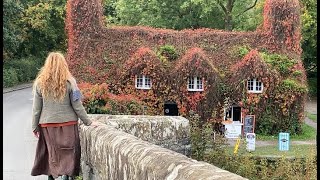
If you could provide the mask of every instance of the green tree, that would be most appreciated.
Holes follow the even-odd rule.
[[[306,69],[308,76],[313,78],[316,77],[317,69],[317,1],[315,0],[303,0],[301,1],[302,7],[302,13],[301,17],[302,21],[302,40],[301,45],[303,50],[302,59],[303,57],[304,66]]]
[[[178,30],[187,28],[214,27],[222,28],[223,24],[223,20],[217,17],[223,15],[218,6],[212,6],[209,8],[204,5],[203,2],[198,2],[191,0],[178,0],[176,1],[166,0],[119,0],[114,3],[114,8],[116,11],[117,17],[119,21],[116,23],[127,25],[142,25],[154,27],[176,29]]]
[[[26,2],[22,17],[20,21],[20,25],[24,32],[26,33],[22,36],[26,37],[20,47],[20,57],[31,55],[40,56],[46,55],[48,51],[54,50],[58,50],[65,51],[66,47],[66,37],[64,20],[66,11],[65,7],[66,3],[66,0],[58,0],[60,1],[52,0],[40,0],[36,1],[32,1]]]
[[[112,14],[116,14],[117,18],[110,16],[109,11],[105,11],[109,18],[119,20],[115,23],[127,25],[143,25],[155,27],[167,28],[181,30],[179,29],[191,28],[195,29],[204,27],[211,28],[232,30],[240,23],[242,19],[246,19],[250,26],[250,30],[255,28],[262,20],[261,9],[261,3],[256,0],[217,0],[213,1],[209,0],[178,0],[174,1],[168,0],[107,0],[106,4],[112,4],[113,9]],[[260,8],[254,9],[258,3]],[[237,29],[247,29],[243,27]],[[243,16],[248,13],[250,15]],[[248,16],[251,21],[249,23]]]
[[[248,11],[254,8],[256,5],[258,1],[259,0],[216,0],[215,3],[217,3],[223,11],[224,15],[224,29],[231,31],[233,30],[234,26],[234,18],[237,17],[241,16]]]
[[[255,6],[243,13],[243,7],[239,6],[235,6],[234,10],[236,15],[234,15],[233,22],[233,30],[238,31],[254,31],[258,28],[257,27],[263,23],[263,11],[265,0],[259,0],[256,4]]]
[[[14,57],[15,53],[16,54],[22,40],[23,40],[21,28],[19,27],[19,23],[18,23],[21,17],[21,14],[23,10],[23,5],[18,1],[8,0],[4,0],[3,3],[3,44],[4,42],[3,51],[3,61],[6,61]]]

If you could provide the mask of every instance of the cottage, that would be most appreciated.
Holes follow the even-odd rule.
[[[136,26],[132,27],[107,27],[103,22],[102,3],[98,0],[68,0],[66,26],[68,34],[68,62],[73,73],[80,82],[102,83],[107,82],[113,93],[121,93],[132,94],[140,98],[146,103],[149,113],[155,115],[172,114],[186,115],[192,110],[198,113],[204,121],[220,122],[243,123],[246,116],[253,115],[256,123],[252,129],[265,133],[276,133],[280,131],[288,131],[294,133],[301,133],[301,125],[303,121],[305,96],[307,91],[305,71],[302,64],[300,42],[301,37],[299,9],[299,0],[266,0],[263,14],[264,18],[263,24],[254,32],[232,32],[210,29],[183,30],[179,31]]]

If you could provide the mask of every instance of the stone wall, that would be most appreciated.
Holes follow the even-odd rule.
[[[149,179],[156,180],[199,180],[204,179],[208,180],[219,179],[229,179],[227,180],[246,179],[237,175],[221,169],[207,163],[198,161],[191,159],[184,155],[156,145],[151,142],[160,142],[168,138],[179,139],[179,137],[188,137],[188,133],[184,135],[187,131],[180,131],[179,128],[188,127],[184,118],[180,117],[157,117],[143,116],[122,116],[94,115],[92,117],[105,124],[95,128],[88,126],[80,125],[80,131],[82,158],[82,170],[84,180],[145,180]],[[171,121],[172,126],[166,126],[164,122]],[[159,132],[160,128],[165,128],[164,132]],[[162,123],[157,125],[157,120]],[[130,118],[133,124],[129,123]],[[140,138],[133,135],[133,134],[140,136]],[[130,134],[123,131],[125,131],[132,133]],[[149,140],[149,142],[143,140]]]
[[[191,150],[189,134],[190,135],[189,121],[181,116],[146,116],[118,115],[96,115],[89,115],[98,121],[135,136],[143,140],[160,146],[188,156],[191,155]]]

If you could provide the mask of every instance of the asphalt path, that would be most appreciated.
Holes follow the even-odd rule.
[[[32,88],[24,89],[3,94],[3,180],[47,180],[47,176],[37,176],[35,177],[30,175],[35,155],[35,151],[37,142],[37,139],[33,136],[31,128],[32,100]]]

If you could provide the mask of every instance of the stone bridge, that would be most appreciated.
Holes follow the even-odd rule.
[[[188,120],[182,117],[176,116],[141,116],[119,115],[89,115],[94,119],[104,124],[96,128],[81,125],[80,130],[82,158],[81,162],[83,175],[84,180],[214,180],[218,179],[231,180],[235,180],[246,179],[240,176],[221,169],[205,162],[197,161],[187,157],[186,155],[190,155],[189,124]]]

